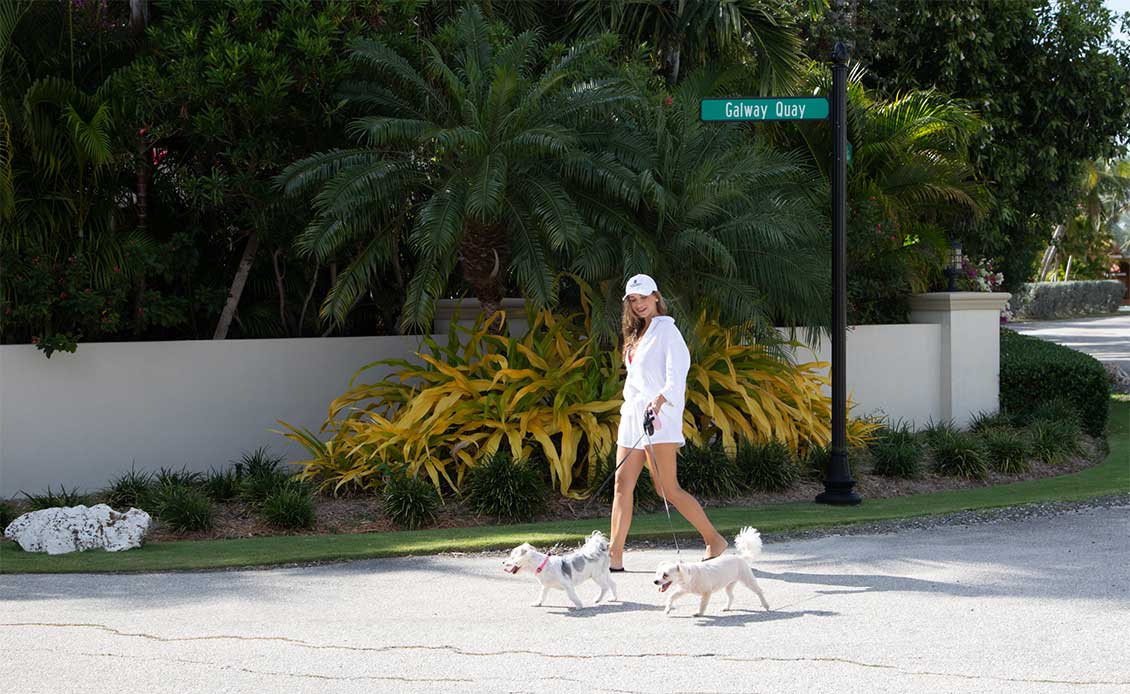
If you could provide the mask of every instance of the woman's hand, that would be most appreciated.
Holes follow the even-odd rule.
[[[648,407],[654,415],[658,416],[660,412],[661,407],[666,403],[666,398],[662,395],[658,395],[655,399],[648,404]]]

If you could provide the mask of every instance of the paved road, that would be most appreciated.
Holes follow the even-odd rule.
[[[416,558],[273,570],[153,575],[0,576],[0,681],[4,692],[122,691],[127,692],[621,692],[1114,692],[1130,692],[1130,656],[1124,645],[1130,617],[1130,506],[1076,511],[1057,516],[870,536],[838,536],[768,545],[756,572],[774,610],[762,612],[751,592],[738,592],[737,611],[723,614],[718,600],[701,619],[691,616],[690,604],[664,618],[648,571],[672,550],[628,552],[629,573],[617,576],[623,602],[571,612],[559,592],[542,609],[528,607],[536,591],[531,578],[501,573],[501,555]]]
[[[1130,312],[1123,310],[1119,315],[1065,320],[1012,323],[1006,326],[1021,333],[1031,335],[1067,346],[1092,355],[1101,361],[1117,363],[1124,371],[1130,373]]]

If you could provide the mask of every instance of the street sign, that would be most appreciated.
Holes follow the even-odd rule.
[[[765,97],[763,98],[703,98],[700,105],[700,120],[705,121],[772,121],[795,120],[828,120],[830,110],[828,100],[823,97]]]

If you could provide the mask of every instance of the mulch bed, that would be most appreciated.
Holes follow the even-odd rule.
[[[155,521],[147,537],[147,541],[226,539],[268,536],[382,532],[401,529],[382,515],[378,499],[372,495],[352,495],[338,497],[316,496],[316,525],[312,530],[287,531],[271,527],[241,502],[227,502],[214,504],[213,527],[208,531],[175,533]],[[1058,476],[1083,470],[1103,460],[1098,445],[1088,437],[1083,437],[1084,454],[1057,465],[1034,461],[1029,471],[1014,476],[992,472],[983,480],[970,480],[927,473],[917,479],[890,478],[869,474],[865,453],[853,453],[855,489],[864,499],[880,499],[950,490],[969,489]],[[790,489],[775,493],[756,493],[723,499],[699,498],[705,508],[737,505],[760,506],[788,502],[813,500],[824,489],[821,482],[803,479]],[[533,522],[593,518],[608,519],[610,504],[566,499],[554,492],[544,510]],[[496,519],[472,513],[459,499],[447,499],[432,528],[452,528],[477,527],[504,524]]]

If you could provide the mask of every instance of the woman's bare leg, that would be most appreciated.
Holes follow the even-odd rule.
[[[617,471],[615,477],[611,521],[610,562],[611,568],[622,568],[624,547],[632,519],[634,496],[634,489],[643,468],[645,457],[642,451],[618,447],[616,461],[624,461]]]
[[[701,506],[694,497],[679,486],[677,475],[677,444],[656,444],[651,447],[652,455],[652,474],[656,489],[671,504],[700,532],[707,547],[706,557],[716,557],[723,553],[728,544],[710,522]]]

